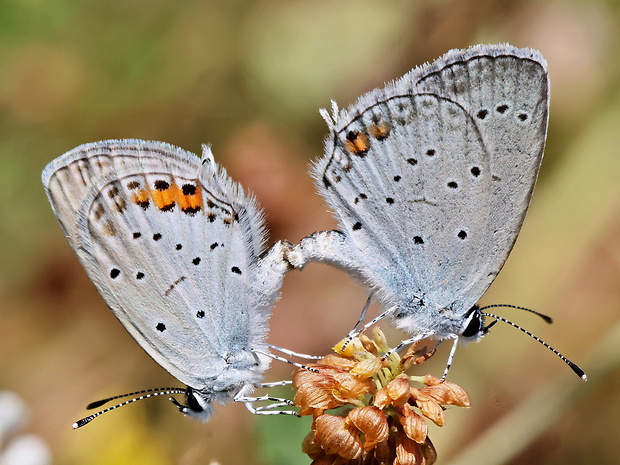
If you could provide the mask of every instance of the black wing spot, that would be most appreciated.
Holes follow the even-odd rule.
[[[216,242],[215,242],[210,245],[210,250],[212,251],[220,245]]]
[[[160,208],[161,211],[166,212],[173,211],[176,204],[173,200],[171,203],[164,205],[161,207]]]
[[[231,269],[232,272],[240,275],[242,274],[242,272],[239,267],[235,266],[234,265]]]
[[[413,238],[414,244],[424,244],[424,240],[419,236],[414,236]]]
[[[204,318],[205,314],[205,311],[203,310],[201,310],[197,312],[196,317],[199,318]]]
[[[508,105],[504,104],[505,105],[501,105],[496,108],[496,111],[501,114],[504,114],[508,109],[509,108]]]
[[[361,222],[357,222],[352,226],[352,230],[357,231],[355,230],[359,230],[363,227],[362,226]]]
[[[397,175],[393,177],[393,179],[395,182],[399,182],[401,180],[401,176]]]
[[[162,238],[162,234],[160,233],[154,233],[152,237],[154,241],[158,241]]]
[[[522,113],[518,115],[518,119],[522,121],[526,121],[528,119],[528,115],[524,113]]]
[[[198,212],[202,209],[201,208],[200,206],[195,206],[197,207],[187,207],[182,209],[183,213],[193,216]]]
[[[479,167],[475,166],[471,168],[470,171],[474,177],[478,177],[481,173],[481,171]]]
[[[133,234],[133,238],[136,239],[140,238],[142,234],[139,232],[134,232]]]
[[[195,257],[192,261],[193,264],[195,265],[199,265],[201,261],[201,258],[199,257]]]
[[[213,213],[210,213],[207,216],[207,220],[208,218],[209,222],[213,223],[215,221],[216,217],[217,216]]]
[[[477,117],[482,120],[485,119],[488,114],[488,110],[484,109],[478,110]]]
[[[162,332],[166,330],[166,327],[164,323],[160,322],[156,325],[156,329],[160,332]]]
[[[163,180],[156,180],[154,183],[154,185],[155,189],[160,190],[167,190],[170,186],[170,185],[167,181]]]
[[[196,191],[196,186],[191,184],[184,184],[182,187],[182,191],[184,195],[195,195]]]
[[[410,158],[406,159],[407,162],[412,165],[416,165],[418,163],[417,159],[413,158]]]
[[[387,196],[386,201],[389,204],[393,204],[394,202],[394,198],[388,197]]]
[[[110,271],[110,277],[113,279],[117,278],[120,274],[120,270],[116,268],[112,268]]]
[[[137,189],[140,187],[140,183],[137,181],[131,181],[127,183],[127,187],[128,189],[133,190]]]
[[[436,152],[434,149],[429,149],[426,151],[426,155],[430,157],[434,156]]]
[[[467,238],[467,234],[466,231],[462,230],[461,229],[457,235],[461,240],[463,240]]]
[[[136,275],[136,279],[140,280],[144,278],[145,274],[142,272],[138,272]]]
[[[447,183],[447,186],[452,189],[456,189],[458,186],[457,182],[453,181],[451,181]]]
[[[178,243],[180,244],[176,244],[175,249],[177,250],[181,250],[183,246],[181,245],[183,244]]]

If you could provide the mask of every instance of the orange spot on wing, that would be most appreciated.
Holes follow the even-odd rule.
[[[347,135],[347,139],[345,143],[347,150],[359,156],[364,156],[370,148],[368,137],[362,132],[352,132]]]
[[[183,211],[187,213],[194,213],[202,209],[203,205],[202,191],[200,186],[196,185],[192,194],[185,194],[182,188],[175,183],[171,183],[167,189],[140,189],[132,193],[131,200],[134,203],[144,208],[148,207],[149,202],[152,201],[157,208],[163,211],[171,211],[176,205]]]
[[[203,201],[201,193],[201,189],[200,185],[195,185],[195,190],[193,194],[184,194],[182,189],[175,185],[177,188],[177,202],[182,211],[197,211],[203,208]]]
[[[385,123],[381,122],[383,123],[378,123],[370,126],[369,131],[372,137],[373,137],[380,141],[385,140],[389,136],[390,130],[389,126]]]
[[[140,189],[133,193],[131,197],[131,201],[135,204],[142,206],[149,203],[150,198],[149,191],[144,189]]]
[[[175,194],[178,189],[174,183],[169,188],[165,189],[151,189],[150,192],[151,197],[156,207],[161,210],[171,210],[175,203],[176,198]]]

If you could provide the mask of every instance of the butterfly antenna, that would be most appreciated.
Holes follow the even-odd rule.
[[[110,407],[83,418],[79,420],[72,425],[73,430],[79,428],[89,423],[100,415],[110,411],[137,401],[158,396],[172,394],[185,394],[187,390],[182,388],[156,388],[154,389],[149,389],[112,397],[91,403],[86,407],[89,409],[96,408],[112,400],[133,395],[147,393]]]
[[[538,342],[551,351],[567,364],[581,379],[586,380],[588,379],[584,371],[577,365],[571,361],[554,348],[544,341],[520,326],[504,318],[494,314],[483,312],[481,312],[482,315],[488,317],[493,318],[497,321],[501,321],[510,325],[518,329]],[[484,329],[488,330],[495,322],[493,322]],[[532,313],[538,314],[536,311]],[[520,309],[522,307],[515,307]]]
[[[525,311],[536,315],[540,317],[549,324],[553,324],[553,319],[549,316],[534,310],[524,307],[508,304],[493,304],[480,308],[481,311],[491,308],[511,308]]]
[[[124,394],[115,396],[100,400],[92,402],[87,405],[86,409],[92,409],[100,407],[105,404],[113,400],[121,398],[139,395],[150,393],[158,391],[170,391],[180,389],[173,387],[167,387],[165,388],[151,388]]]

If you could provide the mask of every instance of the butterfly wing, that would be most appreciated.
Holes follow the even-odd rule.
[[[456,325],[486,290],[503,265],[521,227],[541,162],[547,125],[548,85],[545,60],[536,52],[507,46],[481,46],[462,51],[452,51],[432,64],[415,69],[387,87],[362,96],[354,106],[333,116],[332,133],[326,142],[326,154],[314,166],[313,172],[322,195],[327,199],[339,222],[342,233],[316,234],[298,246],[297,265],[314,260],[334,263],[362,276],[386,304],[397,306],[405,313],[420,315],[411,332],[438,328],[437,309],[451,309]],[[458,328],[448,327],[444,332],[456,332]]]
[[[264,257],[265,229],[263,216],[255,201],[216,164],[209,149],[205,148],[202,158],[168,144],[135,140],[110,140],[81,146],[51,162],[43,171],[43,181],[49,200],[68,239],[97,289],[119,320],[147,353],[179,380],[196,389],[213,388],[240,373],[254,383],[261,375],[251,349],[263,345],[270,308],[278,294],[287,265],[283,258],[283,247],[279,242]]]

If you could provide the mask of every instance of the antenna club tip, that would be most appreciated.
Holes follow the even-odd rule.
[[[587,381],[588,379],[587,380],[587,376],[584,372],[581,376],[581,378],[582,380]]]
[[[73,429],[77,429],[89,423],[92,419],[93,418],[87,417],[82,419],[81,419],[74,423],[73,423],[72,427]]]

